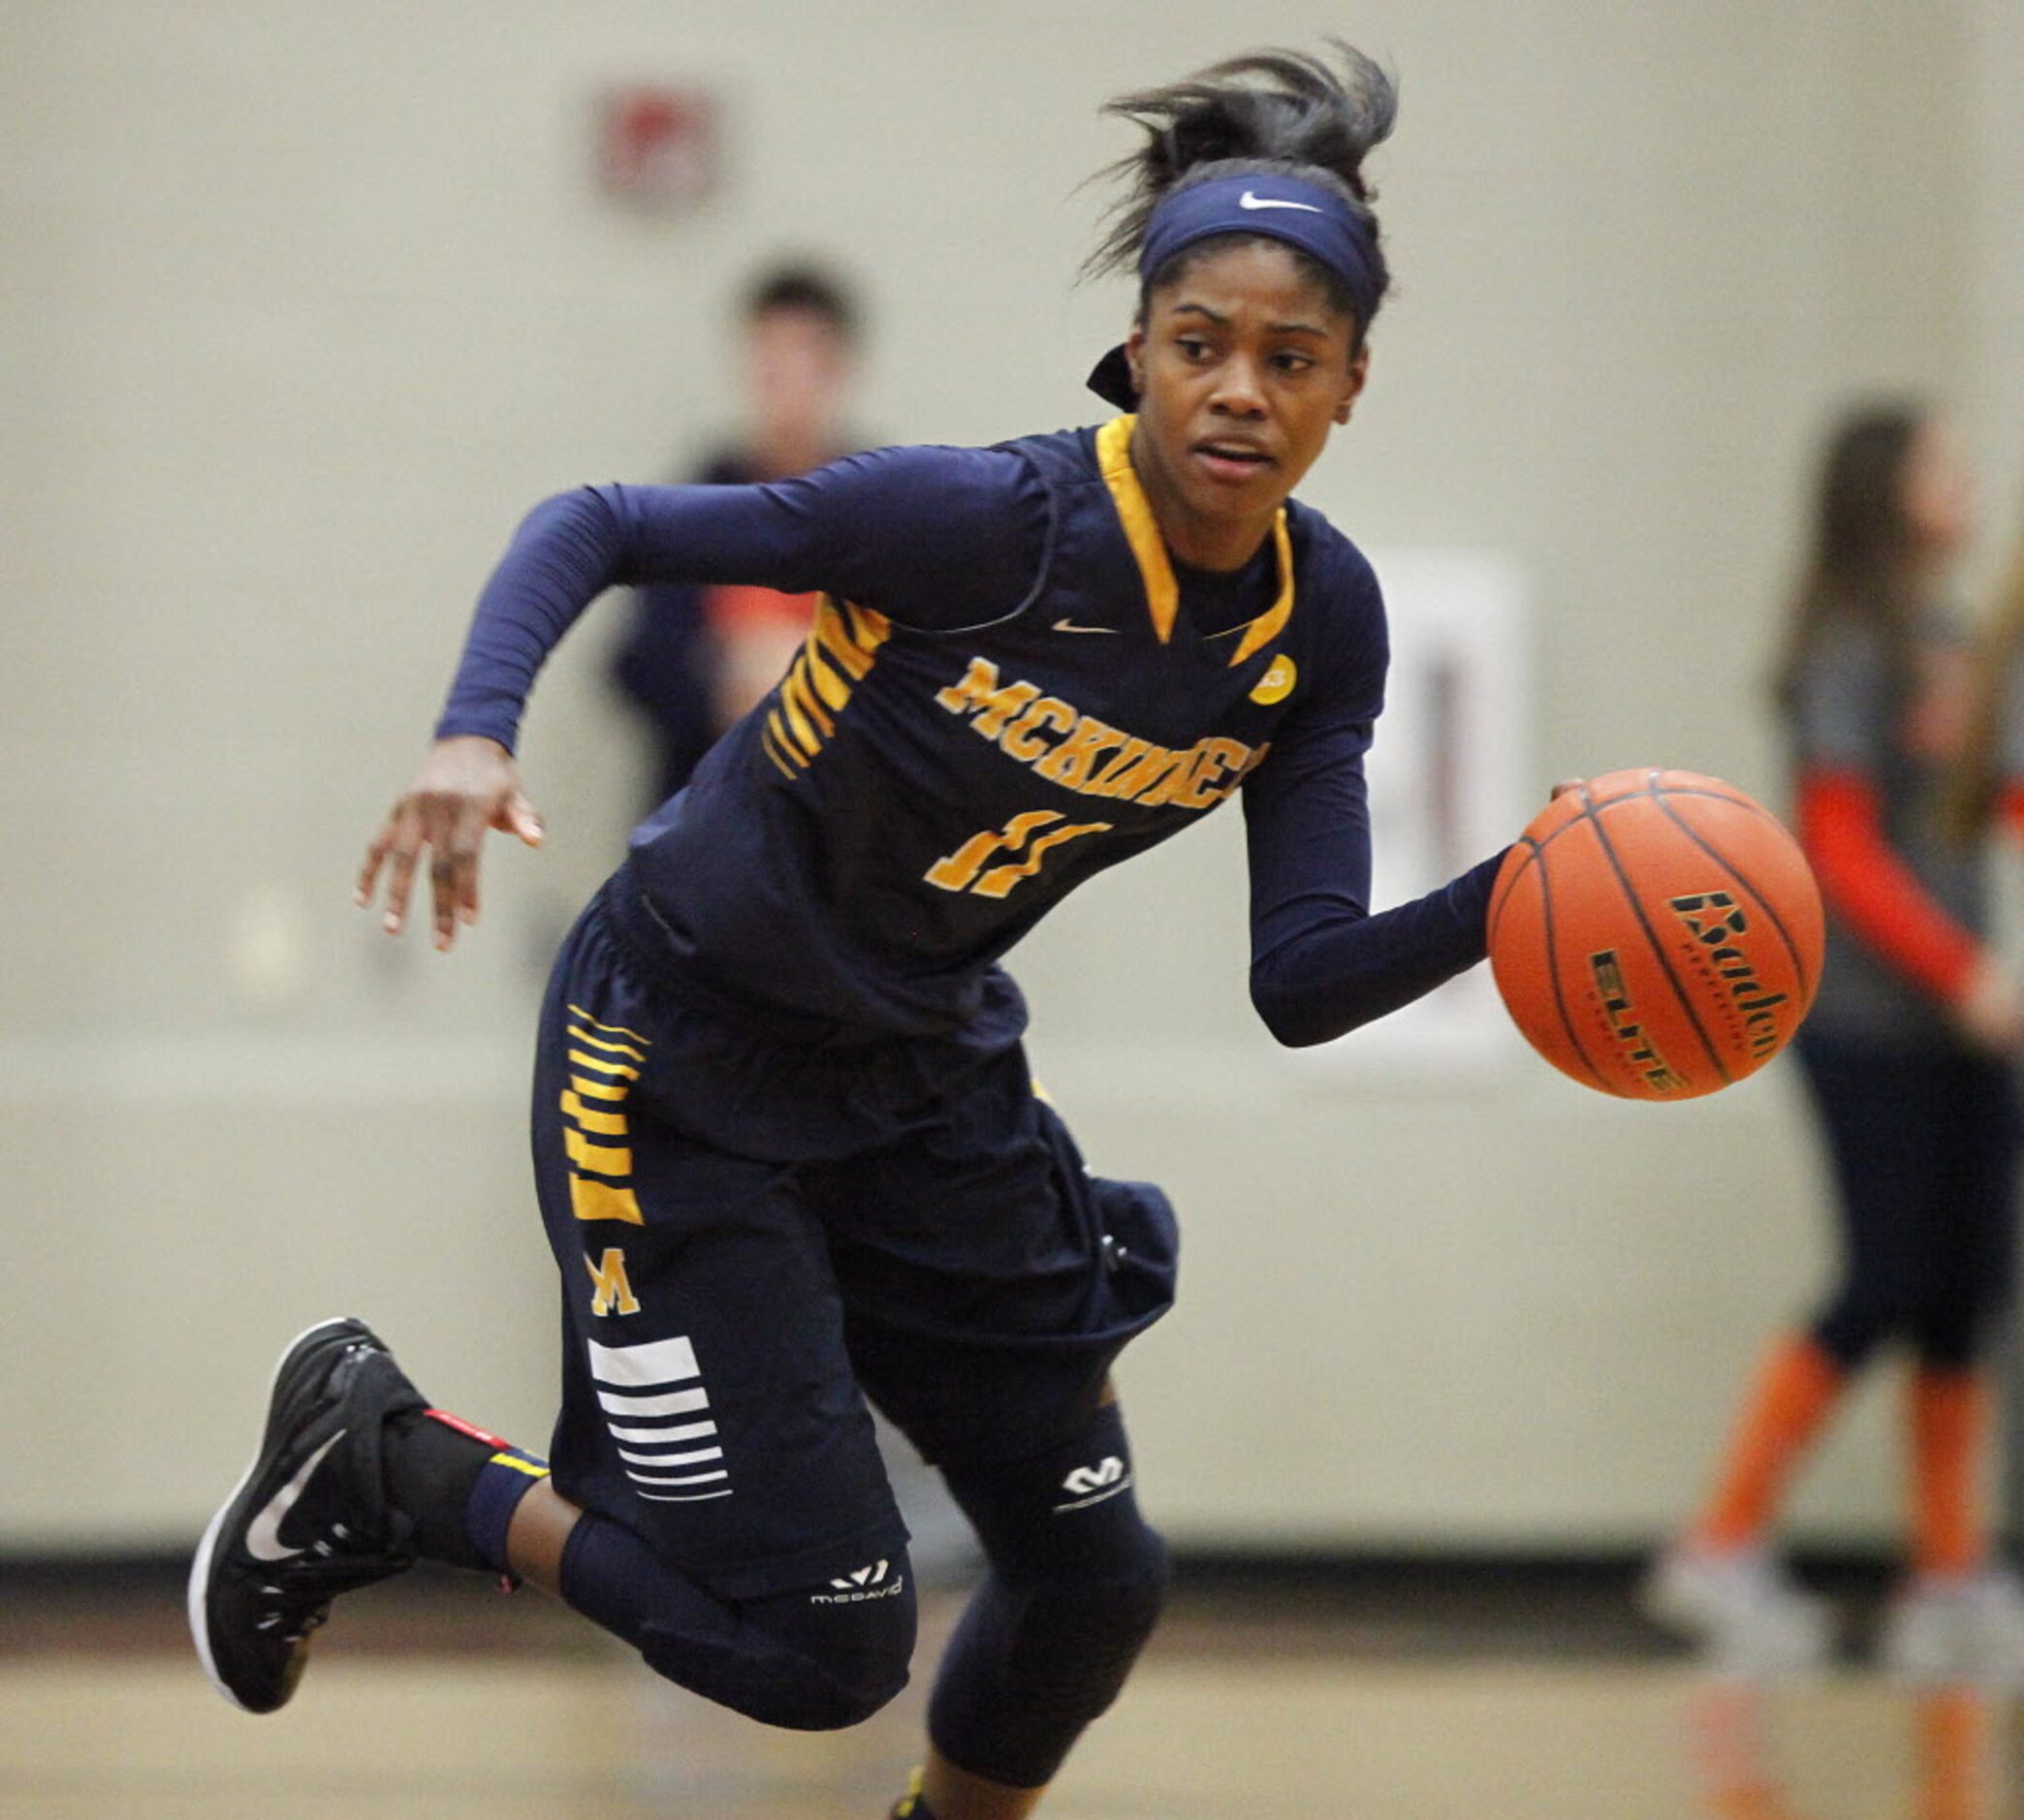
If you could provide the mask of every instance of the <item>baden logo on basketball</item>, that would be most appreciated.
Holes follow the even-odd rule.
[[[1775,1008],[1789,1002],[1788,992],[1765,990],[1755,965],[1735,940],[1751,929],[1750,920],[1731,894],[1721,890],[1670,897],[1668,905],[1706,953],[1704,957],[1720,978],[1735,1011],[1743,1017],[1747,1044],[1754,1055],[1764,1055],[1781,1048],[1786,1033],[1781,1030]]]

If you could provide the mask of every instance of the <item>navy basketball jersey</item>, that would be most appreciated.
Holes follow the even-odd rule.
[[[688,787],[636,832],[626,878],[683,979],[717,999],[870,1033],[926,1034],[953,1031],[977,1013],[993,963],[1078,883],[1195,823],[1309,733],[1367,727],[1381,706],[1385,646],[1381,597],[1364,558],[1318,515],[1290,503],[1270,535],[1274,581],[1241,623],[1210,626],[1194,616],[1127,455],[1132,418],[1002,445],[1039,478],[1049,501],[1049,529],[1036,581],[1013,612],[966,630],[924,630],[888,619],[873,604],[824,594],[811,634],[778,687],[710,754]]]

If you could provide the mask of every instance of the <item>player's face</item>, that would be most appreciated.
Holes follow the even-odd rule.
[[[1975,508],[1973,477],[1949,428],[1944,421],[1930,418],[1921,423],[1913,440],[1902,482],[1904,514],[1921,551],[1938,559],[1953,555],[1968,540],[1974,529]]]
[[[845,337],[822,314],[806,308],[781,307],[764,311],[749,324],[746,336],[746,373],[755,428],[762,441],[823,443],[832,438],[843,410],[852,372],[851,351]]]
[[[1150,298],[1147,314],[1127,338],[1126,353],[1140,395],[1132,459],[1169,545],[1182,560],[1212,568],[1239,567],[1259,546],[1280,507],[1320,453],[1333,425],[1347,422],[1368,371],[1368,350],[1353,351],[1355,321],[1336,307],[1283,246],[1255,240],[1197,261]]]

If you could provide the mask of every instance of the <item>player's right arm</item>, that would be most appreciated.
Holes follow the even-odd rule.
[[[549,654],[600,592],[618,584],[744,582],[796,593],[822,589],[878,609],[901,623],[931,628],[976,624],[1006,612],[1026,597],[1045,544],[1048,502],[1026,462],[989,450],[907,448],[855,455],[806,476],[763,486],[587,486],[545,500],[526,517],[481,595],[432,749],[367,851],[355,894],[363,907],[387,880],[386,927],[397,933],[405,922],[415,875],[428,850],[435,945],[450,948],[459,925],[477,918],[479,852],[493,828],[538,842],[539,820],[522,791],[514,755],[524,704]]]

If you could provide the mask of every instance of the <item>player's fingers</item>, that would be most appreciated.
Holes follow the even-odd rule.
[[[1586,780],[1582,778],[1567,778],[1557,781],[1552,787],[1549,800],[1556,800],[1564,795],[1580,790],[1584,787]]]
[[[512,833],[530,846],[538,847],[544,838],[545,831],[541,816],[523,793],[516,791],[506,802],[494,824],[504,832]]]
[[[435,947],[440,951],[446,951],[454,944],[457,922],[457,863],[448,841],[437,841],[432,848],[429,865],[432,922]]]
[[[459,817],[450,846],[455,916],[467,924],[476,923],[479,912],[479,873],[484,840],[490,825],[482,811],[472,808]]]
[[[384,926],[389,935],[398,933],[405,923],[423,834],[420,819],[408,811],[399,819],[390,850],[392,863],[388,882]]]
[[[368,846],[355,886],[354,900],[359,907],[367,907],[372,901],[383,863],[395,838],[395,823],[391,816]]]

